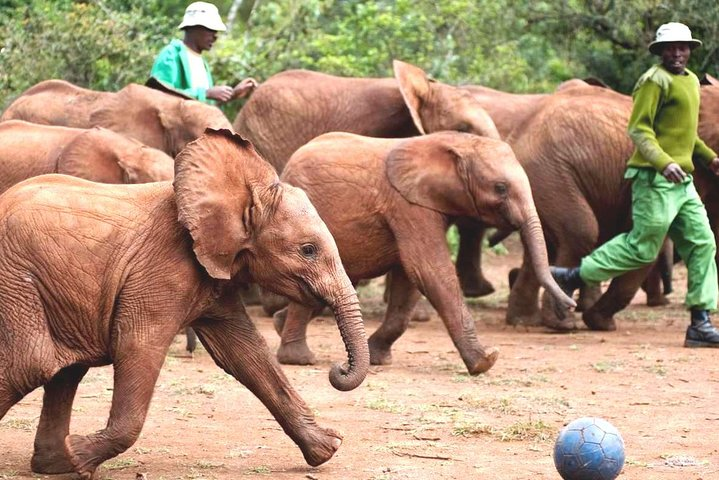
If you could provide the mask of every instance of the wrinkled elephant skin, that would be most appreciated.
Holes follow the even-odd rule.
[[[324,134],[297,151],[288,163],[282,175],[282,180],[304,189],[335,238],[344,265],[353,282],[392,272],[392,280],[387,312],[383,324],[369,339],[372,364],[391,363],[391,346],[404,332],[421,291],[439,313],[469,372],[479,374],[491,368],[499,355],[496,349],[482,347],[477,340],[473,319],[465,305],[445,239],[445,232],[451,218],[466,218],[505,228],[520,229],[543,285],[554,292],[567,309],[574,304],[560,290],[549,274],[541,227],[535,210],[527,177],[507,144],[499,140],[454,132],[442,132],[409,139],[379,139],[344,133]],[[285,321],[278,317],[276,326],[283,334],[278,357],[284,363],[312,363],[313,358],[306,344],[306,328],[314,309],[292,302],[287,311]]]
[[[56,173],[74,176],[101,183],[144,183],[171,180],[174,174],[174,160],[162,151],[144,145],[139,142],[103,128],[83,129],[42,125],[15,120],[0,122],[0,193],[22,180],[43,174]]]
[[[206,128],[231,129],[231,124],[219,108],[193,100],[185,99],[137,84],[130,84],[117,92],[102,92],[85,89],[61,80],[48,80],[39,83],[21,94],[2,114],[0,121],[15,119],[41,124],[83,128],[102,127],[135,139],[148,146],[161,150],[174,158],[189,142],[198,138]]]
[[[14,185],[0,197],[0,321],[0,418],[29,392],[42,385],[45,390],[31,468],[38,473],[74,473],[90,479],[99,465],[131,447],[141,432],[158,375],[174,335],[190,324],[213,359],[261,400],[300,449],[310,466],[327,462],[341,444],[341,435],[316,425],[313,414],[290,385],[247,314],[237,292],[250,280],[305,304],[325,303],[333,307],[348,354],[347,366],[333,366],[329,381],[341,391],[358,387],[369,368],[369,354],[356,293],[344,270],[333,238],[302,190],[280,182],[273,168],[259,157],[249,143],[228,130],[210,130],[177,155],[174,181],[134,185],[106,185],[62,175],[43,175]],[[109,421],[104,429],[84,437],[68,432],[76,388],[89,367],[109,364],[114,366],[114,387]]]

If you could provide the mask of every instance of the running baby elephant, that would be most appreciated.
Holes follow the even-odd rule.
[[[353,282],[392,272],[388,307],[384,322],[369,340],[371,364],[387,364],[391,362],[390,348],[406,329],[420,292],[425,295],[442,319],[470,374],[478,374],[491,368],[498,356],[496,348],[485,348],[478,343],[473,318],[464,303],[445,237],[446,230],[451,220],[467,218],[502,228],[519,229],[542,285],[556,297],[563,308],[576,306],[551,278],[541,226],[535,209],[527,176],[507,144],[499,140],[456,132],[442,132],[406,139],[381,139],[336,132],[321,136],[296,151],[283,171],[282,180],[304,189],[335,238],[343,264]],[[284,322],[280,313],[276,317],[276,327],[283,337],[277,358],[283,363],[307,364],[315,361],[306,343],[306,326],[313,314],[313,308],[292,302],[288,307]]]
[[[0,197],[0,418],[29,392],[42,385],[45,391],[31,466],[36,473],[76,473],[89,480],[99,465],[129,448],[140,435],[159,372],[175,333],[190,324],[215,362],[253,392],[261,400],[300,449],[309,465],[318,465],[331,458],[342,442],[339,433],[318,426],[310,409],[289,384],[237,296],[239,286],[252,281],[296,301],[313,305],[325,302],[333,308],[348,354],[348,366],[335,365],[329,374],[332,385],[341,390],[351,390],[361,384],[369,368],[369,354],[356,293],[343,268],[331,234],[301,190],[280,182],[273,168],[257,155],[250,143],[227,130],[209,130],[176,157],[175,181],[136,185],[106,185],[61,175],[44,175],[17,184]],[[89,367],[109,364],[114,366],[114,388],[109,420],[105,429],[86,436],[68,434],[75,390]]]

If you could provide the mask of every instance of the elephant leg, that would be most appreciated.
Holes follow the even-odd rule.
[[[258,284],[253,283],[248,284],[248,285],[240,287],[240,296],[244,305],[262,305],[261,293],[261,289]]]
[[[8,412],[10,408],[20,401],[24,396],[13,389],[8,383],[4,382],[0,382],[0,421],[4,416]]]
[[[44,385],[44,392],[42,410],[34,443],[34,451],[31,463],[32,471],[36,473],[49,474],[69,473],[74,471],[73,467],[65,453],[64,442],[65,438],[69,433],[72,406],[78,385],[88,370],[88,366],[74,365],[60,370],[50,381]]]
[[[185,331],[186,337],[186,350],[191,354],[193,354],[197,346],[197,339],[196,335],[194,331],[191,327],[186,327]]]
[[[416,322],[426,322],[430,320],[432,315],[431,306],[417,302],[412,314],[411,321]],[[392,286],[392,270],[385,275],[385,288],[383,294],[383,300],[385,303],[389,303],[390,293]]]
[[[540,284],[534,272],[529,256],[524,254],[521,268],[516,271],[516,275],[512,284],[508,301],[508,307],[505,319],[506,323],[510,325],[537,325],[541,323],[538,298],[539,299]]]
[[[65,439],[65,450],[75,472],[84,480],[92,479],[96,469],[101,463],[122,453],[132,446],[139,436],[146,417],[153,391],[172,338],[160,338],[156,344],[148,345],[142,340],[129,336],[118,339],[114,361],[114,387],[109,419],[104,429],[88,436],[68,435]]]
[[[641,286],[646,293],[647,298],[646,302],[648,306],[660,306],[667,305],[670,301],[664,296],[663,285],[663,281],[661,267],[658,261],[650,268],[645,280]]]
[[[648,266],[640,269],[628,272],[612,280],[608,289],[592,307],[583,314],[583,320],[590,330],[608,331],[616,330],[616,324],[613,317],[615,313],[625,308],[632,300],[646,276],[651,266]]]
[[[555,266],[576,267],[580,265],[582,258],[592,252],[599,238],[599,226],[592,210],[584,199],[580,197],[576,202],[570,202],[562,212],[561,218],[554,218],[555,227],[553,236],[556,240],[554,246],[556,252],[555,259]],[[542,308],[541,312],[542,324],[551,329],[562,332],[571,331],[577,328],[578,320],[573,311],[565,311],[558,314],[553,307],[554,303],[545,291],[542,298]],[[585,288],[586,302],[591,302],[591,296],[598,292]]]
[[[484,276],[481,268],[482,242],[486,228],[477,224],[466,224],[461,222],[457,224],[460,240],[456,263],[456,269],[459,280],[464,296],[471,297],[479,297],[491,294],[495,291],[494,287]]]
[[[278,311],[286,307],[290,303],[287,298],[264,289],[260,288],[260,296],[261,302],[264,312],[268,315],[274,315]]]
[[[420,298],[421,294],[409,280],[401,268],[396,268],[392,272],[391,288],[389,294],[388,305],[384,320],[378,329],[368,339],[370,354],[370,363],[374,365],[387,365],[392,363],[391,346],[406,330],[416,305]]]
[[[308,307],[298,303],[292,302],[284,309],[276,312],[274,321],[276,330],[281,326],[281,343],[277,352],[277,359],[281,364],[302,365],[312,365],[316,363],[316,358],[307,345],[306,337],[307,327],[311,320],[320,313],[324,309],[322,307],[316,308]]]
[[[285,432],[299,447],[309,465],[316,466],[329,460],[342,443],[342,435],[332,430],[319,427],[316,423],[312,412],[291,385],[274,359],[264,339],[244,312],[235,312],[237,318],[216,321],[211,319],[203,319],[196,323],[196,330],[203,344],[218,365],[231,374],[246,387],[265,405],[281,426]]]
[[[576,311],[579,312],[587,311],[591,306],[595,304],[602,295],[601,285],[586,285],[580,289],[577,305]]]
[[[461,288],[453,265],[445,238],[444,224],[439,217],[434,221],[428,221],[423,212],[416,212],[423,218],[415,218],[411,215],[393,219],[393,226],[403,269],[409,279],[427,298],[438,313],[470,374],[476,375],[491,369],[500,354],[496,348],[485,348],[478,342],[474,320],[464,302]],[[425,226],[425,236],[418,240],[416,236],[404,232],[414,232],[418,224]]]

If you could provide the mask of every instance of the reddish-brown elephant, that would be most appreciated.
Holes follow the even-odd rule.
[[[141,432],[158,375],[175,333],[190,324],[216,363],[251,390],[262,401],[313,466],[329,460],[342,442],[339,433],[318,426],[311,411],[289,384],[237,296],[239,285],[252,281],[296,301],[312,305],[325,302],[333,308],[348,354],[347,366],[334,365],[329,379],[337,389],[348,390],[359,386],[369,369],[369,353],[356,293],[344,269],[331,234],[302,190],[280,182],[274,169],[258,156],[250,144],[229,131],[209,131],[177,155],[175,181],[133,185],[106,185],[62,175],[44,175],[19,183],[0,196],[0,363],[0,418],[29,392],[42,385],[45,390],[32,463],[35,473],[75,472],[85,479],[91,478],[98,465],[130,448]],[[109,420],[105,428],[89,436],[69,435],[70,417],[76,388],[89,367],[109,364],[114,366],[114,388]]]
[[[336,131],[342,131],[370,137],[397,138],[448,130],[460,131],[499,139],[499,134],[492,120],[468,91],[430,79],[421,68],[396,60],[393,63],[395,78],[348,78],[301,70],[291,70],[275,75],[260,85],[240,111],[234,122],[235,130],[253,142],[260,153],[281,172],[292,154],[300,147],[321,134]],[[461,271],[472,272],[462,276],[461,282],[464,293],[470,297],[490,294],[494,289],[487,279],[472,273],[478,270],[470,268]],[[459,224],[462,242],[476,244],[476,225],[472,222]],[[457,259],[457,265],[467,262],[477,263],[480,249]]]
[[[0,120],[18,119],[34,123],[82,128],[100,126],[138,140],[144,144],[161,150],[174,157],[186,144],[200,136],[206,128],[231,128],[231,124],[219,108],[193,100],[189,100],[138,84],[131,84],[116,92],[102,92],[85,89],[61,80],[46,80],[32,87],[15,99],[2,115]]]
[[[288,183],[303,188],[334,236],[344,265],[353,282],[393,272],[388,308],[383,324],[369,339],[371,364],[391,363],[391,346],[405,331],[420,292],[425,295],[441,317],[470,374],[478,374],[491,368],[499,355],[496,349],[482,347],[477,340],[473,318],[465,305],[444,234],[452,219],[466,218],[503,228],[519,229],[540,282],[565,309],[575,305],[558,287],[550,275],[542,230],[535,208],[527,176],[507,144],[499,140],[456,132],[441,132],[408,139],[379,139],[338,132],[322,135],[296,151],[286,166],[281,178]],[[284,363],[313,364],[314,358],[306,343],[306,327],[313,314],[313,309],[293,302],[288,308],[285,319],[276,315],[276,326],[283,339],[277,356]]]
[[[171,180],[174,174],[174,160],[163,152],[103,128],[83,129],[42,125],[16,120],[0,122],[0,193],[22,180],[43,174],[54,173],[64,174],[102,183],[142,183]]]

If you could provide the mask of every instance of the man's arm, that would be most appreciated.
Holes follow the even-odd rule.
[[[711,148],[707,146],[703,140],[697,135],[694,146],[693,155],[704,163],[707,167],[712,161],[716,159],[717,155]]]
[[[653,127],[658,108],[663,94],[661,87],[651,80],[647,80],[633,93],[633,107],[628,126],[628,133],[634,144],[641,154],[657,171],[662,172],[674,161],[660,146]]]

